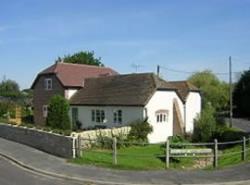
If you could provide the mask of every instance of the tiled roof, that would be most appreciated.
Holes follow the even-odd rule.
[[[68,87],[82,87],[85,79],[87,78],[94,77],[117,75],[118,73],[112,69],[111,68],[95,66],[91,65],[75,64],[62,63],[60,62],[51,66],[39,73],[37,78],[41,75],[52,74],[56,74],[57,78],[59,79],[63,86]],[[36,79],[31,87],[33,88],[36,82]]]
[[[183,101],[185,102],[190,91],[200,92],[199,91],[199,89],[195,86],[189,82],[187,81],[173,81],[169,82],[171,84],[176,88],[178,93]]]
[[[134,74],[111,76],[107,77],[95,78],[91,78],[86,80],[85,87],[80,90],[71,98],[70,103],[72,105],[114,105],[119,106],[117,105],[136,106],[145,106],[152,96],[154,92],[158,89],[163,89],[176,91],[175,87],[169,83],[159,78],[152,73],[143,73],[141,74]]]

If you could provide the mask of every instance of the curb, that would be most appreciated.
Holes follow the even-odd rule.
[[[245,185],[250,184],[250,180],[242,181],[226,182],[203,184],[185,184],[175,183],[171,182],[171,184],[145,184],[139,183],[141,184],[133,183],[124,183],[108,181],[95,180],[91,179],[85,178],[72,177],[64,174],[58,174],[51,172],[46,171],[27,165],[20,161],[10,156],[0,153],[0,157],[4,157],[3,158],[15,163],[17,165],[25,170],[30,171],[28,172],[34,173],[40,175],[49,176],[54,178],[67,180],[71,180],[83,183],[90,183],[106,185]]]
[[[223,182],[217,183],[203,184],[181,184],[184,185],[249,185],[250,184],[250,180],[245,180],[247,181],[241,181],[229,182],[221,183]]]
[[[61,179],[77,181],[83,183],[90,183],[106,185],[153,185],[151,184],[145,184],[139,183],[141,184],[133,183],[123,183],[108,181],[95,180],[91,179],[85,178],[72,177],[64,174],[58,174],[51,172],[46,171],[35,168],[25,164],[22,162],[17,160],[12,157],[9,156],[2,153],[0,153],[0,157],[2,157],[12,162],[13,162],[20,167],[23,168],[28,171],[42,175],[49,176],[54,178]],[[152,184],[155,185],[167,185],[165,184]],[[179,185],[177,184],[171,183],[173,184],[168,184],[171,185]]]

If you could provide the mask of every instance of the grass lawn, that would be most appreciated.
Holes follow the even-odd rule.
[[[145,146],[133,146],[119,149],[117,158],[118,164],[116,165],[112,165],[112,155],[111,151],[105,150],[93,150],[95,149],[85,151],[83,158],[74,159],[70,161],[77,164],[89,164],[99,166],[107,167],[111,168],[137,170],[161,170],[165,169],[165,163],[164,148],[161,147],[161,145],[149,145]],[[179,161],[171,161],[170,167],[175,168],[189,167],[193,165],[193,159],[182,159]]]
[[[218,164],[219,168],[224,168],[222,167],[229,166],[239,164],[245,162],[243,161],[242,160],[242,154],[237,152],[241,152],[242,151],[242,147],[239,145],[238,145],[231,148],[223,150],[223,151],[219,153],[223,155],[220,157],[219,158]],[[247,157],[246,161],[250,162],[250,150],[248,151],[247,152]],[[249,145],[247,148],[250,149]],[[232,153],[236,153],[234,154],[232,154]],[[231,154],[230,156],[230,152]]]
[[[161,170],[165,169],[165,164],[164,147],[161,147],[161,145],[149,145],[145,146],[133,146],[119,149],[118,151],[117,160],[118,164],[113,166],[112,161],[112,151],[110,150],[93,149],[89,150],[84,150],[83,157],[71,160],[70,162],[77,164],[88,164],[92,165],[118,169],[131,170]],[[220,155],[218,162],[218,167],[221,168],[242,163],[241,157],[240,153],[229,155],[228,154],[236,152],[240,152],[242,149],[240,145],[238,145],[231,148],[218,151]],[[192,169],[192,166],[196,163],[195,159],[191,158],[181,158],[179,159],[170,159],[170,168],[175,169]],[[247,153],[247,161],[250,162],[250,150]],[[214,169],[210,166],[205,169]],[[247,145],[249,150],[249,145]]]

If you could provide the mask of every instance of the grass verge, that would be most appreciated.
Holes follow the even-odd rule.
[[[83,153],[83,157],[71,160],[69,161],[78,164],[86,164],[105,167],[118,169],[129,170],[161,170],[165,169],[165,163],[164,148],[159,145],[149,145],[145,146],[133,146],[119,149],[117,157],[118,164],[113,166],[112,161],[112,150],[101,150],[95,149],[87,150]],[[182,159],[176,160],[170,162],[170,167],[175,168],[191,167],[194,162],[192,159]]]

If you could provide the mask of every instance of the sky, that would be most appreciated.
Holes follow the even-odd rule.
[[[156,72],[156,66],[161,65],[161,76],[167,80],[184,80],[191,74],[185,72],[194,72],[209,69],[217,73],[228,73],[228,57],[232,55],[233,71],[238,72],[249,69],[250,63],[250,0],[0,0],[0,80],[5,78],[17,81],[22,89],[29,88],[38,72],[53,64],[57,57],[81,51],[94,51],[96,57],[101,57],[103,63],[121,73],[148,72]],[[221,80],[228,80],[228,74],[218,75]],[[136,71],[135,65],[139,66]]]

